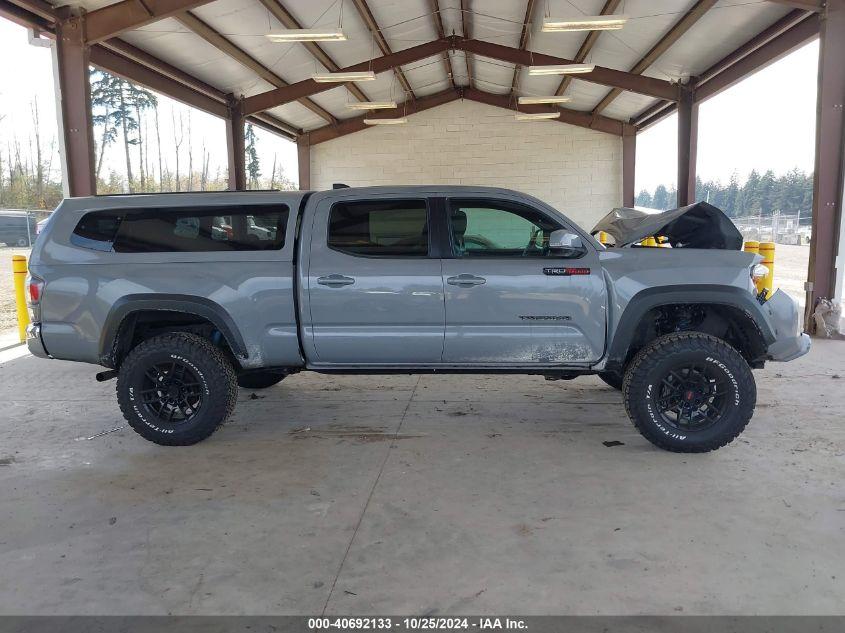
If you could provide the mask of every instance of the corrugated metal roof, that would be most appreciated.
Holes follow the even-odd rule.
[[[701,72],[790,11],[779,3],[721,0],[643,74],[675,82]],[[287,83],[299,82],[324,68],[301,43],[272,43],[264,35],[284,28],[258,0],[216,0],[193,10],[194,14]],[[164,19],[120,36],[133,45],[227,93],[249,96],[270,90],[274,87],[173,19]],[[693,6],[694,0],[625,0],[617,11],[631,17],[623,30],[601,33],[586,61],[626,72]],[[282,5],[306,28],[337,25],[341,17],[348,41],[318,44],[341,68],[382,55],[353,0],[280,0]],[[437,38],[431,0],[368,0],[368,5],[391,49],[396,52]],[[546,10],[554,17],[593,15],[600,13],[604,0],[537,0],[526,48],[565,58],[574,58],[587,33],[541,33],[542,18]],[[515,47],[519,44],[527,0],[472,0],[469,15],[473,38]],[[442,54],[407,65],[402,69],[417,98],[441,91],[452,85],[444,72]],[[499,94],[509,94],[514,71],[513,64],[475,55],[475,88]],[[325,120],[296,101],[267,111],[295,127],[310,130],[327,125]],[[590,111],[607,94],[609,88],[575,79],[567,89],[571,109]],[[339,120],[361,114],[345,106],[356,98],[342,85],[310,98]],[[373,81],[357,84],[371,100],[405,99],[402,88],[392,72],[384,72]],[[624,92],[603,111],[604,115],[626,121],[654,102],[652,98]],[[517,94],[537,95],[554,94],[561,77],[530,77],[524,69],[518,73]],[[438,0],[445,34],[463,35],[461,0]],[[451,51],[451,60],[457,86],[469,84],[463,51]],[[88,11],[110,4],[107,0],[82,0],[79,4]]]

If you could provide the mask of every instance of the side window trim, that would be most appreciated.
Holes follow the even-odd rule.
[[[434,254],[439,250],[436,245],[433,231],[434,223],[434,208],[433,199],[427,196],[417,197],[401,196],[391,197],[360,199],[353,198],[336,200],[330,204],[326,218],[326,227],[324,236],[326,248],[330,250],[347,256],[368,259],[423,259],[440,258]],[[427,253],[423,255],[385,255],[357,253],[340,248],[331,245],[330,237],[331,225],[331,214],[335,206],[350,203],[371,203],[375,204],[387,202],[422,202],[426,209],[426,223],[428,227]]]
[[[526,210],[534,212],[552,222],[559,224],[561,228],[571,230],[569,226],[557,218],[550,215],[542,210],[524,203],[487,197],[460,196],[443,198],[443,212],[445,227],[446,249],[442,257],[452,259],[464,259],[455,250],[452,228],[451,213],[454,204],[464,202],[473,202],[496,205],[503,210],[508,210],[507,206],[519,207]],[[503,255],[489,255],[491,256],[476,257],[472,259],[497,260],[532,259],[530,258],[519,258]]]

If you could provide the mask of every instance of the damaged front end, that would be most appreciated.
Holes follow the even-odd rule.
[[[611,236],[616,247],[630,246],[652,236],[659,236],[674,248],[742,250],[743,237],[731,220],[718,208],[706,202],[699,202],[694,204],[666,211],[660,211],[651,209],[620,207],[615,209],[601,219],[591,231],[593,235],[604,232]]]

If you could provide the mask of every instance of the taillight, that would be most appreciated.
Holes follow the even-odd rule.
[[[30,274],[27,279],[28,299],[29,305],[38,305],[42,297],[44,285],[44,280]]]

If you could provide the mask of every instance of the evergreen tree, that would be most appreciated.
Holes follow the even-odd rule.
[[[647,190],[643,189],[639,193],[635,201],[635,205],[641,207],[651,208],[653,203],[651,194]]]
[[[666,187],[661,184],[656,189],[652,201],[652,208],[664,210],[669,208],[669,194]]]
[[[248,188],[252,189],[257,188],[260,175],[260,163],[258,157],[256,146],[257,140],[254,128],[252,124],[247,124],[245,132],[245,142],[246,170],[248,178]]]

